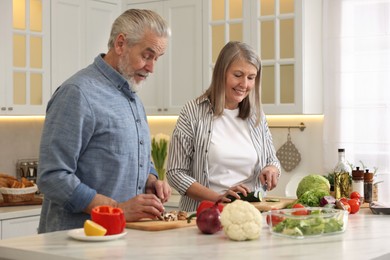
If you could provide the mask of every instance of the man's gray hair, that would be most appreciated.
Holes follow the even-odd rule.
[[[129,9],[121,14],[113,23],[108,44],[108,48],[110,49],[114,47],[114,43],[117,36],[122,33],[126,35],[127,43],[130,46],[140,42],[146,32],[152,32],[157,36],[166,38],[170,36],[170,29],[165,20],[158,14],[153,11],[149,10],[139,9]]]

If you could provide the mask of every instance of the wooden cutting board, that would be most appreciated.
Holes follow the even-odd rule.
[[[296,199],[289,198],[275,197],[267,197],[261,202],[251,202],[256,208],[263,212],[264,211],[268,211],[274,208],[280,209],[285,208],[296,200]],[[276,202],[266,201],[270,199],[277,199],[280,200]]]
[[[35,205],[41,205],[43,201],[44,200],[40,197],[35,197],[34,199],[30,201],[20,202],[4,202],[3,199],[0,199],[0,207],[18,206]]]
[[[196,219],[192,219],[190,223],[187,223],[187,220],[170,221],[154,220],[143,220],[136,222],[127,222],[126,224],[126,228],[133,229],[149,231],[160,231],[164,230],[180,228],[189,227],[196,225]]]

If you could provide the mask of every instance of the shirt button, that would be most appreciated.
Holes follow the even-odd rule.
[[[142,121],[140,119],[136,119],[136,123],[140,123]]]
[[[140,168],[144,167],[143,166],[143,164],[140,164]]]
[[[142,141],[141,139],[140,144],[143,145],[144,143],[143,139]]]
[[[141,187],[139,185],[138,189],[141,190]]]

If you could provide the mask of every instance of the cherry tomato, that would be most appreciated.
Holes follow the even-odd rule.
[[[358,212],[360,208],[360,204],[358,199],[350,199],[349,201],[348,199],[348,204],[349,204],[351,211],[350,209],[350,214],[354,214]]]
[[[347,210],[350,215],[351,212],[351,207],[348,202],[349,201],[339,200],[343,203],[345,210]]]
[[[271,215],[273,216],[267,215],[266,220],[268,225],[271,225],[272,223],[272,226],[275,226],[284,220],[284,218],[280,216]]]
[[[341,202],[348,202],[348,199],[344,197],[343,197],[339,199]]]
[[[361,194],[358,192],[355,191],[350,194],[350,199],[356,199],[358,200],[360,205],[361,205],[363,199],[362,198]]]
[[[292,215],[308,215],[308,211],[305,208],[305,206],[299,203],[295,203],[297,204],[294,204],[292,208],[295,209],[299,209],[301,210],[297,210],[293,212],[292,211]]]

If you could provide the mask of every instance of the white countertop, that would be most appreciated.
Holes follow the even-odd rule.
[[[24,217],[31,216],[40,215],[41,209],[41,205],[31,205],[29,206],[16,206],[0,207],[0,220],[8,219],[13,218]]]
[[[58,260],[65,259],[192,259],[239,259],[296,259],[371,259],[381,257],[377,259],[390,259],[390,215],[373,215],[369,209],[362,209],[358,214],[350,215],[347,230],[342,234],[305,239],[293,239],[271,235],[265,222],[259,240],[239,242],[228,240],[222,231],[213,235],[200,234],[196,226],[164,231],[143,231],[127,229],[128,234],[123,238],[117,240],[104,242],[85,242],[74,240],[67,235],[67,231],[63,231],[27,237],[8,239],[0,241],[0,247],[1,257],[9,259],[26,259],[35,260],[54,259]]]

